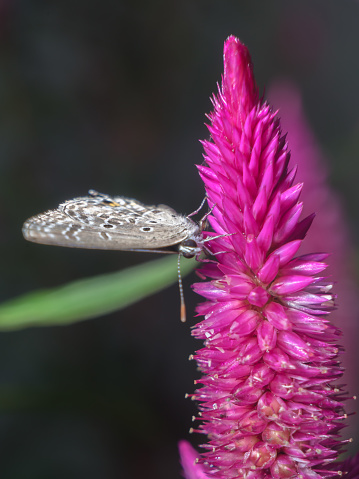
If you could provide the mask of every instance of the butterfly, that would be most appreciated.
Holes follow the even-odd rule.
[[[111,196],[90,189],[87,196],[75,198],[60,204],[57,209],[47,211],[29,218],[24,224],[22,230],[24,238],[29,241],[43,244],[79,248],[166,253],[178,253],[178,261],[179,283],[181,299],[181,319],[185,321],[185,310],[182,284],[179,267],[180,256],[187,258],[198,257],[203,250],[208,252],[205,243],[215,237],[203,238],[203,230],[208,214],[197,223],[190,218],[200,210],[205,200],[197,210],[189,216],[183,216],[168,206],[164,205],[150,206],[133,199],[120,196]]]
[[[24,223],[22,232],[26,240],[38,243],[79,248],[170,253],[177,252],[185,257],[190,258],[199,254],[203,248],[202,223],[197,224],[188,216],[181,215],[167,205],[149,206],[136,200],[120,196],[111,196],[90,190],[88,196],[71,199],[59,205],[57,209],[33,216]],[[176,247],[173,251],[165,248]]]

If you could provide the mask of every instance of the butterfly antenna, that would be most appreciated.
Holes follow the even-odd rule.
[[[186,322],[186,310],[184,296],[183,290],[183,286],[180,268],[180,262],[181,254],[179,254],[178,257],[178,265],[177,269],[178,275],[178,281],[180,297],[180,314],[181,322]]]
[[[193,212],[191,214],[187,215],[187,218],[189,218],[197,214],[202,208],[207,199],[207,196],[205,196],[200,205],[199,208],[198,208]]]

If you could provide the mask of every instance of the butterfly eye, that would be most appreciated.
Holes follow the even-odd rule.
[[[197,243],[193,240],[191,239],[187,239],[189,240],[184,240],[181,244],[182,246],[190,248],[195,248],[197,247]]]
[[[189,240],[184,240],[179,246],[179,250],[182,255],[186,258],[193,258],[198,252],[198,247],[197,242],[191,239],[187,239]]]

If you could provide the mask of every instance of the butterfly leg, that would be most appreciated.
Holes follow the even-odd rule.
[[[214,204],[208,212],[203,216],[199,222],[199,225],[202,232],[207,226],[207,219],[208,217],[213,211],[216,206],[216,204]]]

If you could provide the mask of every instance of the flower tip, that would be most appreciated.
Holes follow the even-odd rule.
[[[227,38],[224,44],[224,52],[223,54],[224,62],[223,91],[225,96],[235,110],[240,109],[250,110],[258,100],[258,96],[257,87],[254,79],[252,63],[249,51],[245,45],[236,37],[232,35]]]
[[[224,58],[224,62],[225,68],[229,64],[236,64],[238,68],[248,66],[248,65],[252,66],[250,54],[246,46],[235,36],[231,35],[226,40],[224,44],[224,52],[223,54]]]
[[[250,59],[250,57],[249,52],[247,48],[240,40],[240,39],[233,35],[229,35],[225,41],[224,46],[224,57],[226,57],[226,53],[229,51],[240,53],[244,53],[248,55]]]
[[[225,43],[226,45],[228,42],[241,43],[239,39],[239,38],[234,35],[229,35],[226,40]]]

